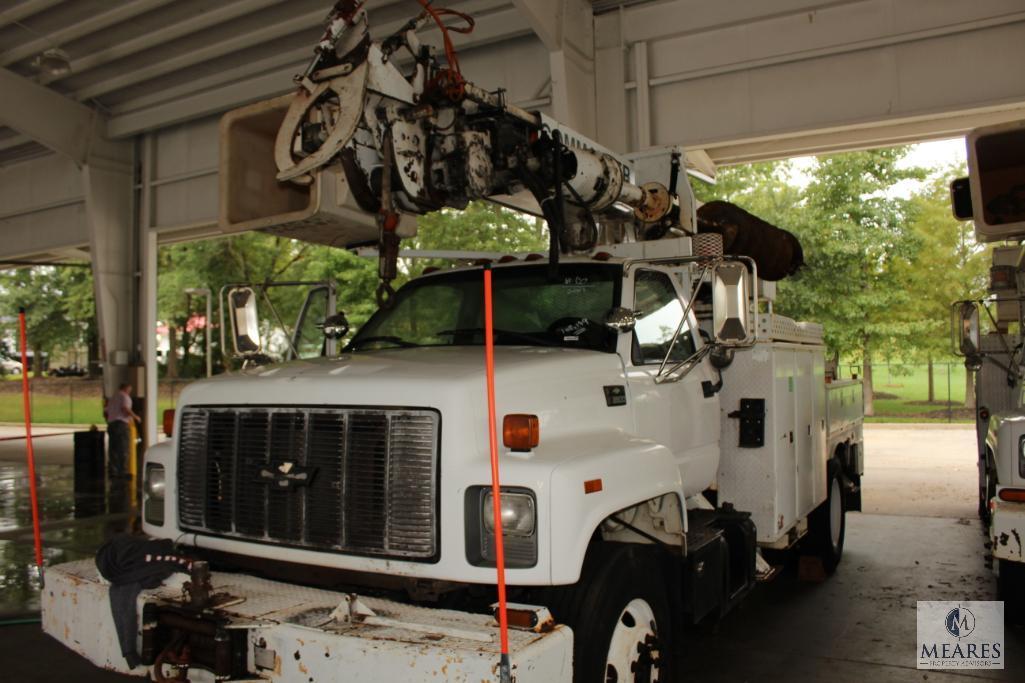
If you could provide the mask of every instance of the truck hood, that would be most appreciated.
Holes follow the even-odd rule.
[[[452,346],[384,350],[346,354],[333,358],[321,358],[263,367],[195,382],[185,389],[179,405],[318,405],[415,407],[436,408],[450,425],[453,416],[476,417],[471,424],[481,425],[486,435],[486,392],[483,346]],[[521,412],[538,414],[548,437],[593,425],[593,410],[607,410],[604,389],[605,385],[626,385],[623,363],[617,354],[562,348],[514,346],[495,348],[497,414]],[[554,421],[556,412],[575,419]]]

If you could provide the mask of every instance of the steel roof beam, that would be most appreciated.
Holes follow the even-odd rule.
[[[94,98],[192,66],[284,36],[320,25],[324,17],[324,12],[320,10],[297,16],[270,26],[263,26],[247,33],[239,34],[177,55],[110,78],[105,79],[77,90],[74,94],[75,99],[82,100]]]
[[[126,40],[116,42],[105,48],[71,61],[71,71],[67,74],[56,76],[45,76],[40,82],[47,84],[75,74],[79,74],[108,63],[152,48],[258,11],[276,4],[280,4],[284,0],[239,0],[228,5],[217,7],[148,33],[142,34]]]
[[[0,28],[15,23],[44,11],[56,5],[60,4],[63,0],[26,0],[0,13]]]
[[[281,37],[307,30],[313,31],[321,27],[327,12],[326,6],[271,25],[265,26],[187,51],[168,59],[85,86],[74,93],[75,99],[82,100],[99,97],[105,94],[127,88],[133,85],[253,47]],[[397,3],[401,0],[392,0],[374,6],[376,12]],[[405,18],[402,22],[396,22],[396,27],[405,22]],[[310,51],[312,55],[312,41]]]
[[[0,69],[0,90],[5,96],[0,102],[0,122],[26,136],[70,158],[78,164],[86,163],[92,141],[102,125],[97,112],[6,69]]]
[[[113,116],[109,119],[107,131],[112,138],[121,138],[145,131],[220,112],[262,98],[284,93],[293,87],[292,78],[305,63],[310,51],[304,48],[298,59],[274,69],[257,73],[248,78],[240,78],[237,70],[227,74],[233,78],[212,85],[210,90],[183,92],[171,100],[160,99],[149,106]],[[509,8],[479,18],[476,30],[460,42],[460,49],[466,51],[495,41],[531,34],[531,27],[515,9]]]
[[[173,0],[134,0],[120,5],[115,5],[113,9],[83,19],[61,29],[31,41],[16,46],[0,54],[0,66],[6,66],[41,53],[49,48],[73,41],[167,4]]]
[[[115,118],[120,115],[138,111],[162,103],[174,103],[183,98],[194,96],[210,88],[222,85],[229,85],[285,67],[294,67],[310,58],[313,50],[309,45],[287,51],[273,53],[262,59],[248,62],[174,86],[133,98],[117,104],[110,108]],[[488,31],[486,37],[480,28],[466,38],[459,37],[458,48],[469,49],[478,44],[481,39],[494,39],[494,31]],[[384,36],[393,33],[405,23],[406,19],[390,21],[375,27],[371,18],[371,28],[373,33]],[[515,17],[509,26],[524,30],[522,18]],[[423,33],[427,38],[437,33],[436,29],[428,28]],[[376,10],[402,1],[393,0],[386,4],[374,6]],[[484,26],[488,26],[489,20],[484,17]]]
[[[34,142],[33,139],[23,134],[16,133],[13,135],[0,139],[0,152]]]

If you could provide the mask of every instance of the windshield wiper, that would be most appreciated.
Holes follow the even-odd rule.
[[[403,339],[399,337],[391,335],[383,335],[379,336],[372,336],[361,338],[357,338],[352,340],[349,345],[349,349],[354,351],[365,344],[380,342],[391,343],[402,348],[409,348],[421,346],[420,345]]]
[[[517,338],[535,345],[548,346],[557,346],[551,341],[526,333],[495,328],[492,332],[496,335],[505,335]],[[437,335],[453,335],[484,334],[485,331],[483,327],[476,327],[474,328],[460,328],[440,331],[435,333]]]

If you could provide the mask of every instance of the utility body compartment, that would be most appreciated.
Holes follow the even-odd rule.
[[[788,535],[795,541],[798,527],[827,496],[827,463],[838,439],[847,438],[859,443],[862,417],[862,389],[860,381],[851,380],[826,384],[822,343],[798,343],[764,338],[749,348],[737,350],[732,364],[723,371],[721,438],[721,454],[717,481],[719,505],[731,504],[735,509],[749,511],[757,529],[757,543],[764,545],[788,544]]]

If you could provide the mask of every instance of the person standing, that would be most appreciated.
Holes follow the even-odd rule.
[[[141,424],[141,417],[132,410],[131,384],[124,383],[119,386],[119,390],[107,403],[105,414],[107,421],[107,432],[109,441],[108,456],[108,471],[111,478],[122,478],[127,476],[126,461],[129,452],[130,426],[132,419]]]

